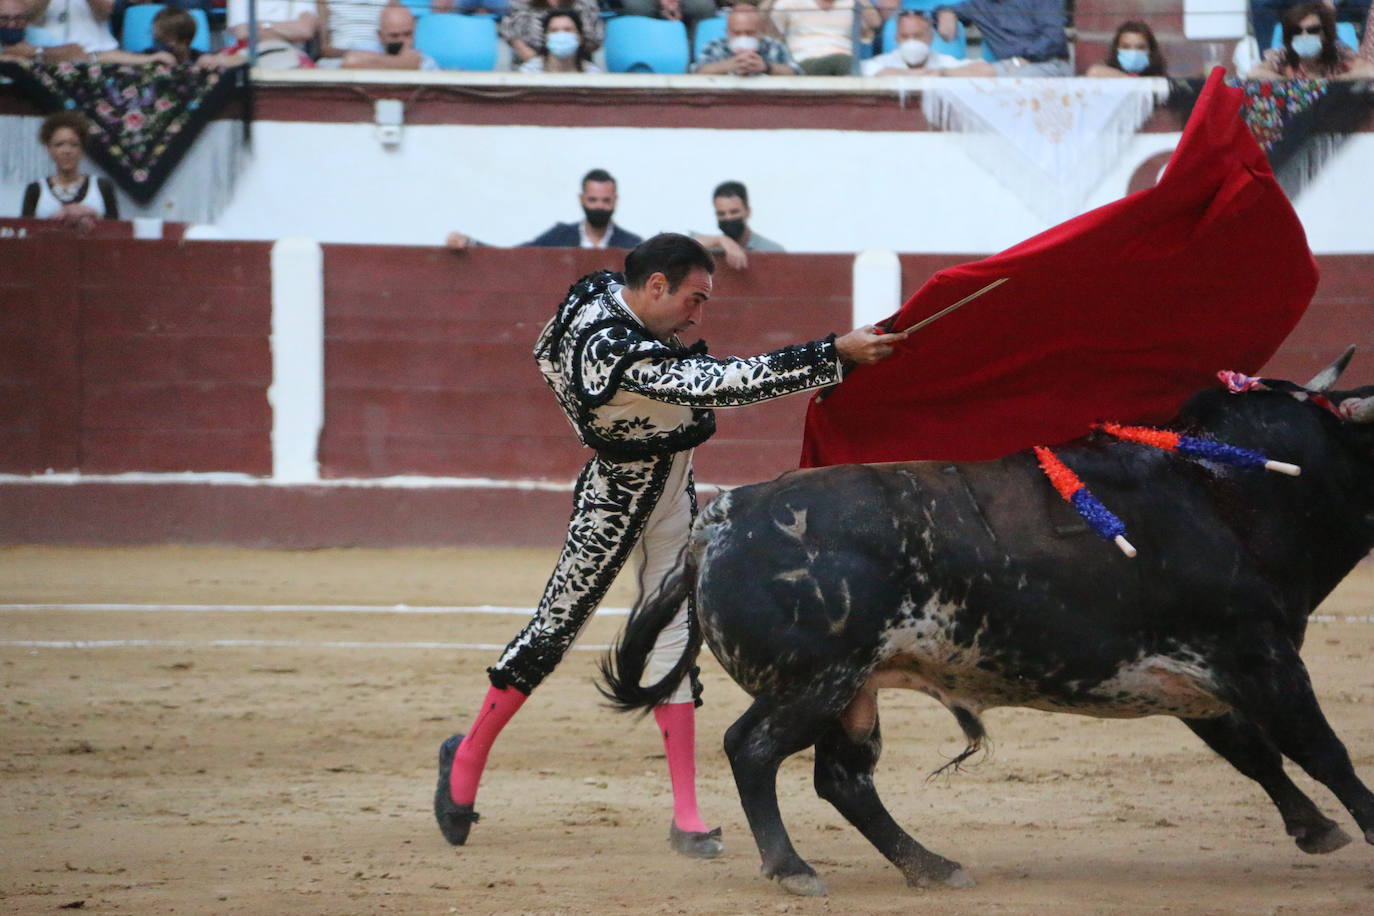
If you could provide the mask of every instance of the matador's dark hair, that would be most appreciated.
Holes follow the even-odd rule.
[[[714,272],[715,263],[710,253],[696,240],[688,236],[676,233],[661,233],[644,241],[626,255],[625,262],[626,285],[631,288],[642,288],[653,273],[662,273],[668,281],[670,293],[676,290],[683,280],[693,269],[700,268],[709,274]]]

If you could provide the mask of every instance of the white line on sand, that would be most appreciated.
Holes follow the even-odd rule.
[[[534,608],[484,605],[460,606],[361,605],[265,605],[193,604],[29,603],[25,604],[0,604],[0,612],[13,611],[60,611],[148,613],[173,612],[200,613],[367,613],[390,614],[488,614],[530,616]],[[629,609],[602,607],[597,614],[611,616],[626,616]]]
[[[329,641],[295,640],[224,639],[214,640],[174,640],[133,639],[125,640],[0,640],[0,647],[69,649],[126,648],[319,648],[392,650],[413,649],[501,651],[507,647],[503,644],[489,644],[433,642]],[[605,651],[609,645],[574,645],[573,651]]]

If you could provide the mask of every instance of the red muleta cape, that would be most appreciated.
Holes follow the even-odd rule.
[[[1187,397],[1215,381],[1220,368],[1254,373],[1268,360],[1301,317],[1316,289],[1317,271],[1303,229],[1239,112],[1243,92],[1223,85],[1221,70],[1213,71],[1159,184],[1075,218],[989,258],[938,272],[890,319],[889,328],[902,330],[1000,277],[1009,281],[916,333],[885,362],[857,368],[824,398],[812,398],[806,423],[801,466],[928,459],[982,460],[1082,436],[1096,419],[1152,425],[1170,420]]]

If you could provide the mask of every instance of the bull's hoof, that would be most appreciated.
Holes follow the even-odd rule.
[[[1328,822],[1325,826],[1313,827],[1294,837],[1296,844],[1304,852],[1310,854],[1324,854],[1333,852],[1345,846],[1351,842],[1351,837],[1334,822]]]
[[[694,858],[708,859],[720,856],[724,850],[721,838],[721,828],[718,827],[706,832],[692,832],[680,830],[674,823],[670,825],[669,843],[672,850],[682,855]]]
[[[803,873],[781,876],[776,879],[783,889],[792,894],[800,896],[827,896],[828,891],[824,883],[817,875]]]
[[[451,737],[441,745],[438,763],[438,777],[434,802],[434,813],[440,830],[446,840],[452,845],[458,846],[465,845],[472,824],[480,819],[480,815],[469,805],[460,805],[453,801],[450,792],[450,775],[457,749],[463,737],[460,733]]]
[[[943,884],[948,887],[955,888],[967,888],[976,886],[976,881],[963,868],[957,868],[955,871],[943,879]]]

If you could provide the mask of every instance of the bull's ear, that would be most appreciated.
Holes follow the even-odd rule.
[[[1342,416],[1355,423],[1374,423],[1374,396],[1360,398],[1349,398],[1340,403],[1338,410]]]
[[[1356,345],[1350,345],[1342,355],[1312,378],[1304,387],[1309,391],[1320,392],[1330,389],[1335,383],[1347,366],[1356,348]]]

